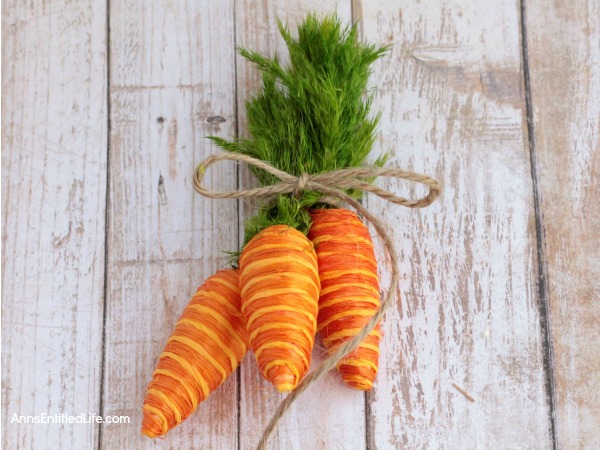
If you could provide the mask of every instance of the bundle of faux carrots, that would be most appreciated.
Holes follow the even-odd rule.
[[[280,392],[292,391],[309,371],[315,334],[320,331],[325,347],[331,352],[356,335],[380,308],[379,285],[374,247],[367,227],[354,211],[330,206],[322,193],[309,191],[278,196],[261,207],[257,215],[246,224],[246,241],[234,269],[223,270],[208,279],[198,290],[184,311],[160,358],[144,399],[142,432],[149,437],[163,435],[190,415],[205,398],[233,373],[249,348],[253,351],[262,375]],[[379,116],[370,114],[371,98],[366,91],[370,65],[388,49],[359,42],[356,25],[345,27],[334,17],[317,18],[311,15],[298,27],[298,36],[293,38],[287,27],[280,23],[280,30],[289,51],[290,61],[285,67],[277,60],[243,49],[240,53],[262,71],[263,85],[261,92],[246,103],[249,138],[230,141],[212,138],[222,149],[262,160],[292,175],[313,174],[366,165],[366,159],[373,145]],[[355,350],[339,362],[338,369],[349,388],[371,390],[377,373],[381,331],[376,327]],[[263,187],[276,181],[268,172],[258,169],[254,171]],[[346,190],[348,195],[360,199],[361,192]],[[382,166],[384,158],[374,162],[373,166]]]

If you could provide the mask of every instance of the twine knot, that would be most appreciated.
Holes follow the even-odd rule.
[[[309,174],[305,172],[303,172],[297,179],[294,187],[293,194],[294,196],[299,197],[301,193],[305,190],[305,187],[310,178]]]
[[[346,193],[346,190],[358,190],[370,192],[389,202],[411,208],[419,208],[428,206],[436,199],[441,190],[437,181],[425,175],[393,168],[351,168],[311,175],[304,173],[297,177],[280,170],[265,162],[246,155],[233,153],[210,156],[198,166],[194,178],[194,187],[197,192],[211,198],[239,198],[248,197],[263,198],[283,194],[298,196],[305,190],[318,191],[326,196],[319,201],[326,203],[332,203],[337,199],[349,204],[367,221],[372,225],[383,242],[391,261],[391,278],[390,287],[378,311],[358,333],[342,345],[318,367],[307,375],[294,390],[281,402],[269,424],[264,431],[257,450],[266,449],[266,444],[278,421],[298,396],[312,384],[333,368],[347,355],[356,349],[367,335],[375,328],[392,302],[396,287],[399,283],[398,258],[394,243],[382,222],[356,200]],[[273,185],[244,190],[224,192],[211,191],[202,185],[202,181],[208,167],[221,160],[230,160],[242,162],[263,170],[280,179],[281,182]],[[410,180],[427,186],[430,190],[426,196],[416,200],[405,199],[371,184],[371,180],[382,176]]]

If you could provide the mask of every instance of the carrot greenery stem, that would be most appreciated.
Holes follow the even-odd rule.
[[[371,114],[372,94],[368,92],[368,79],[371,72],[370,65],[387,51],[387,46],[379,47],[359,42],[357,25],[344,26],[334,15],[320,19],[311,14],[298,26],[298,36],[293,38],[287,26],[279,22],[279,29],[289,52],[289,64],[283,65],[277,57],[270,58],[243,48],[239,52],[262,71],[263,90],[246,102],[249,137],[229,141],[216,137],[211,138],[224,150],[245,154],[264,161],[292,175],[299,176],[304,173],[314,174],[363,165],[375,141],[375,130],[379,121],[379,114]],[[311,219],[306,209],[318,203],[323,195],[317,192],[304,192],[300,199],[289,196],[284,200],[278,199],[263,206],[256,217],[247,224],[246,242],[262,229],[274,224],[286,224],[306,233]],[[256,168],[255,172],[261,185],[272,185],[278,181],[273,175]],[[374,166],[382,166],[385,157],[375,161]],[[361,192],[347,192],[356,198],[360,198]]]

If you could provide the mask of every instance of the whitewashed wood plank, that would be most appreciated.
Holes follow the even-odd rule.
[[[536,286],[537,272],[534,209],[528,150],[524,138],[524,100],[520,67],[519,12],[516,2],[444,0],[433,8],[427,1],[356,2],[366,40],[393,43],[391,54],[375,69],[378,105],[383,108],[380,143],[382,150],[393,148],[390,164],[437,176],[444,186],[443,198],[427,209],[417,212],[391,206],[369,196],[367,206],[388,222],[400,252],[402,301],[386,315],[379,378],[370,406],[372,412],[369,438],[373,448],[551,448],[549,416],[542,356],[542,339]],[[380,182],[394,191],[416,196],[425,191],[396,183]],[[472,404],[453,387],[453,382],[467,391],[476,399]]]
[[[554,398],[557,443],[559,448],[600,448],[600,355],[600,309],[597,304],[600,297],[600,248],[597,241],[600,234],[600,89],[600,4],[593,0],[568,3],[527,1],[525,13],[534,124],[534,150],[542,221],[543,253],[545,258],[547,279],[546,283],[553,350],[553,362],[555,387]]]
[[[285,415],[271,438],[268,448],[289,450],[310,448],[321,449],[364,449],[366,444],[365,419],[365,394],[344,387],[337,373],[330,373],[321,381],[309,389]],[[340,18],[349,22],[352,16],[350,1],[321,1],[279,2],[265,0],[258,2],[239,2],[236,9],[237,44],[271,56],[276,52],[285,62],[286,54],[285,45],[278,32],[276,24],[277,17],[287,22],[291,30],[295,30],[297,25],[309,12],[326,13],[337,13]],[[278,394],[272,386],[261,377],[253,356],[249,355],[241,368],[240,440],[242,449],[255,448],[264,429],[284,395]],[[260,86],[260,73],[249,63],[238,56],[237,69],[238,102],[240,131],[242,135],[246,134],[244,103]],[[319,364],[325,352],[318,339],[313,354],[313,368]],[[255,211],[254,207],[242,204],[240,229],[243,233],[243,221],[251,216]],[[251,181],[247,170],[241,169],[241,185],[248,186]]]
[[[68,414],[99,412],[104,270],[107,119],[106,94],[106,6],[104,1],[46,1],[31,3],[7,0],[3,3],[2,102],[2,392],[2,447],[14,449],[91,448],[97,445],[98,428],[97,424],[21,424],[13,422],[13,415]]]
[[[173,449],[190,448],[233,449],[237,447],[237,382],[235,374],[204,402],[192,416],[162,439],[150,440],[140,434],[143,398],[158,358],[183,309],[198,286],[218,269],[227,266],[228,256],[223,252],[238,250],[237,204],[232,201],[217,202],[203,198],[194,192],[192,182],[194,168],[207,155],[215,152],[215,148],[205,137],[211,135],[232,136],[235,126],[233,1],[205,1],[157,2],[116,1],[111,3],[111,128],[108,287],[106,336],[106,369],[104,395],[105,414],[124,414],[133,417],[130,425],[105,425],[102,434],[102,449],[168,448]],[[222,164],[208,175],[207,183],[218,189],[235,188],[237,173],[233,164]]]

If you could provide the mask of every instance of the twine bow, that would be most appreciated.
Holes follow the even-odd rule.
[[[194,187],[197,192],[209,198],[243,198],[247,197],[260,198],[289,193],[297,195],[304,191],[317,191],[347,202],[349,197],[343,190],[353,189],[370,192],[392,203],[411,208],[419,208],[428,206],[436,199],[440,192],[439,183],[431,177],[413,172],[392,168],[351,168],[317,174],[302,174],[298,177],[282,171],[263,161],[246,155],[234,153],[224,153],[217,155],[212,155],[199,165],[194,178]],[[218,192],[207,189],[202,184],[203,177],[208,167],[222,160],[239,161],[263,170],[280,179],[280,183],[273,185],[244,190]],[[395,195],[370,183],[368,180],[377,177],[387,177],[403,179],[423,184],[429,187],[429,193],[424,197],[417,200],[409,200]]]
[[[298,177],[280,170],[265,162],[246,155],[233,153],[226,153],[210,156],[199,165],[194,175],[194,187],[197,192],[209,198],[264,198],[282,194],[300,195],[304,191],[316,191],[329,196],[319,201],[335,204],[335,198],[349,204],[365,219],[371,224],[384,243],[392,264],[392,273],[390,287],[378,311],[356,336],[346,342],[303,379],[298,385],[279,405],[273,417],[265,429],[256,450],[263,450],[278,421],[300,394],[326,373],[336,367],[340,360],[356,349],[367,335],[375,328],[392,302],[394,294],[394,287],[399,283],[398,259],[394,244],[382,222],[356,200],[347,194],[344,190],[355,189],[372,193],[389,202],[411,208],[421,208],[430,205],[438,196],[441,190],[437,181],[425,175],[393,168],[351,168],[317,174],[302,174]],[[268,172],[282,181],[273,185],[244,190],[219,192],[207,189],[202,184],[206,170],[212,165],[222,160],[229,160],[242,162]],[[388,177],[408,180],[427,185],[429,190],[426,196],[416,200],[405,199],[371,184],[368,180],[377,177]]]

